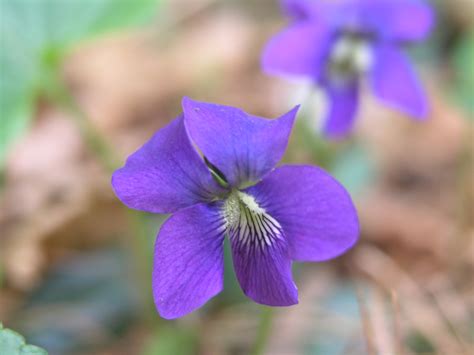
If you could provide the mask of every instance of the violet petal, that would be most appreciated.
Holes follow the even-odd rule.
[[[432,28],[434,23],[434,14],[432,8],[422,1],[416,0],[358,0],[363,3],[361,9],[360,16],[364,16],[370,22],[369,25],[376,29],[381,37],[388,40],[403,41],[418,41],[424,39],[428,35]]]
[[[221,191],[217,183],[213,180],[209,171],[191,144],[188,137],[184,126],[183,117],[179,116],[165,127],[161,129],[146,143],[128,158],[124,166],[113,173],[112,186],[119,199],[130,208],[157,213],[169,213],[200,202],[211,200],[213,195]]]
[[[356,210],[349,195],[343,186],[322,169],[310,166],[292,166],[286,165],[276,169],[265,177],[260,183],[247,189],[246,192],[254,196],[257,202],[272,216],[281,224],[289,244],[292,259],[298,261],[324,261],[335,257],[345,252],[355,244],[359,236],[359,225]]]
[[[223,287],[223,244],[225,229],[225,223],[217,205],[199,204],[179,211],[172,215],[163,225],[157,237],[155,248],[152,286],[155,303],[158,311],[163,318],[170,319],[180,317],[187,314],[200,307],[212,297],[219,293]]]
[[[192,139],[210,162],[222,172],[231,186],[237,187],[243,183],[257,181],[272,169],[281,158],[285,151],[298,107],[294,109],[277,119],[270,120],[248,114],[239,109],[227,106],[194,101],[188,98],[183,98],[183,107],[185,118],[185,124]]]
[[[389,45],[380,45],[374,49],[374,64],[369,78],[375,94],[382,102],[411,116],[421,119],[425,118],[428,112],[428,108],[427,97],[410,64],[408,59],[397,47]]]
[[[348,85],[340,86],[329,86],[326,90],[328,97],[328,112],[325,121],[323,131],[328,137],[335,138],[341,138],[347,135],[350,131],[353,125],[355,119],[359,98],[359,91],[356,83],[349,83]]]
[[[291,259],[289,253],[288,244],[283,234],[269,245],[265,244],[263,241],[256,241],[245,243],[240,234],[231,232],[230,235],[234,268],[238,280],[244,293],[255,302],[271,306],[290,306],[298,303],[298,299],[297,288],[293,281],[291,271]]]
[[[320,79],[325,69],[326,61],[332,42],[332,37],[330,31],[325,27],[323,23],[311,22],[297,22],[274,36],[268,43],[264,50],[262,58],[262,64],[263,70],[270,74],[300,76],[310,76],[315,82]]]
[[[416,0],[320,0],[282,0],[284,11],[289,15],[301,20],[307,20],[313,22],[323,22],[335,30],[354,29],[365,32],[372,32],[378,37],[385,40],[408,41],[415,41],[424,39],[433,27],[434,21],[434,14],[432,8],[424,1]]]

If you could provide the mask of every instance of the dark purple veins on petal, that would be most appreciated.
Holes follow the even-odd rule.
[[[236,275],[245,294],[258,303],[275,306],[287,306],[297,303],[297,289],[293,282],[291,272],[291,259],[289,253],[289,248],[282,229],[277,220],[260,208],[253,197],[241,192],[234,191],[226,202],[224,208],[227,224],[227,230],[231,243],[233,259]]]
[[[258,184],[249,188],[245,192],[255,197],[261,207],[278,221],[289,244],[290,255],[293,261],[324,261],[335,257],[345,252],[355,244],[359,236],[359,225],[356,210],[347,191],[333,178],[323,170],[312,166],[290,166],[286,165],[276,169],[268,175]]]

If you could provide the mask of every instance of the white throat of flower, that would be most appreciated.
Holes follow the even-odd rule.
[[[276,240],[282,238],[282,229],[279,223],[260,206],[258,204],[254,197],[234,189],[225,202],[224,207],[224,216],[226,221],[227,231],[232,242],[236,242],[243,246],[250,247],[258,247],[263,250],[267,247],[272,245]]]
[[[373,59],[373,55],[370,40],[366,38],[348,34],[347,35],[343,35],[338,38],[332,48],[329,58],[328,74],[333,81],[352,79],[367,72],[372,65]]]

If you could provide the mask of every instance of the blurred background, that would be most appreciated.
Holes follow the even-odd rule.
[[[41,346],[51,354],[144,355],[181,354],[312,354],[321,355],[354,354],[472,354],[474,347],[474,215],[473,136],[474,94],[474,0],[431,1],[437,13],[437,26],[428,41],[407,49],[424,83],[431,105],[430,119],[420,124],[382,106],[366,93],[354,134],[345,141],[327,142],[316,132],[320,102],[306,83],[297,84],[263,75],[259,62],[263,44],[287,22],[275,0],[0,0],[0,323],[25,335],[27,342]],[[235,279],[229,253],[226,257],[226,290],[197,312],[176,321],[165,321],[157,315],[151,295],[152,250],[156,234],[165,217],[127,210],[113,194],[109,183],[112,170],[122,165],[126,157],[181,112],[180,102],[183,95],[199,100],[236,106],[256,115],[275,117],[303,102],[284,161],[324,166],[348,188],[356,202],[362,225],[361,241],[350,252],[330,262],[294,265],[294,274],[301,298],[297,307],[269,309],[246,300]]]

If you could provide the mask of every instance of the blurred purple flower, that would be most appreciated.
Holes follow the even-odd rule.
[[[329,101],[329,108],[325,122],[324,131],[327,136],[334,137],[344,136],[351,129],[358,105],[360,86],[363,77],[365,76],[375,95],[385,104],[421,120],[427,115],[427,100],[406,56],[400,50],[400,46],[405,43],[420,40],[426,37],[433,24],[433,14],[430,7],[416,0],[287,0],[283,2],[284,11],[295,19],[288,27],[271,39],[264,51],[262,61],[264,70],[268,73],[309,77],[326,90]]]
[[[158,311],[163,318],[176,318],[193,311],[222,290],[224,266],[223,259],[223,243],[225,235],[229,235],[236,275],[245,294],[256,302],[273,306],[289,306],[297,303],[297,289],[292,279],[291,261],[321,261],[333,258],[348,250],[357,240],[359,232],[358,219],[350,197],[343,187],[323,170],[310,166],[286,165],[273,169],[284,153],[298,107],[277,119],[270,120],[250,115],[236,108],[193,101],[185,97],[183,101],[183,113],[158,132],[142,147],[128,158],[124,167],[113,173],[112,182],[115,193],[128,207],[155,213],[172,213],[159,232],[155,247],[153,278],[153,294]],[[195,147],[206,157],[201,158]]]

